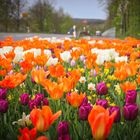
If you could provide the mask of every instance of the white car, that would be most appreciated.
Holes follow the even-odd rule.
[[[96,36],[101,36],[101,31],[96,31]]]

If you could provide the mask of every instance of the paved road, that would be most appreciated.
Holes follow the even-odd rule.
[[[14,40],[21,40],[25,38],[30,37],[36,36],[44,38],[50,37],[63,38],[68,37],[72,37],[72,35],[68,35],[58,34],[46,34],[32,33],[0,33],[0,40],[4,40],[4,38],[8,36],[12,36]]]

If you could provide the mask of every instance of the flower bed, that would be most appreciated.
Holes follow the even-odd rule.
[[[98,140],[109,140],[130,139],[137,140],[140,136],[140,114],[139,110],[140,102],[140,40],[129,37],[123,40],[115,39],[92,39],[88,40],[84,39],[75,40],[67,39],[61,39],[39,38],[35,37],[26,39],[19,41],[14,41],[11,37],[7,37],[5,40],[0,42],[0,127],[0,139],[12,140],[10,139],[28,140],[89,140],[93,139]]]

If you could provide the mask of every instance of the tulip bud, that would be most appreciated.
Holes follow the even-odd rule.
[[[37,106],[41,105],[41,101],[43,100],[44,96],[44,94],[40,93],[36,94],[35,97],[34,101],[35,101]]]
[[[8,108],[8,101],[6,100],[0,99],[0,112],[3,113],[7,112]]]
[[[88,104],[88,100],[86,96],[83,98],[83,100],[81,104],[81,105],[85,105]]]
[[[99,105],[105,108],[105,110],[108,106],[108,104],[107,100],[103,99],[100,99],[96,101],[96,105]]]
[[[136,104],[126,104],[123,109],[123,113],[125,120],[130,120],[131,121],[135,120],[138,114],[138,105]]]
[[[70,64],[72,67],[76,65],[76,64],[75,60],[71,60]]]
[[[92,108],[92,107],[90,103],[86,103],[88,104],[84,104],[80,106],[78,111],[79,115],[79,118],[84,121],[85,120],[87,120],[89,114]]]
[[[120,112],[120,108],[117,106],[111,106],[109,109],[110,115],[115,111],[116,111],[116,115],[114,119],[114,122],[120,122],[121,116]]]
[[[126,94],[126,96],[125,100],[126,104],[132,104],[136,102],[137,93],[136,90],[128,90]]]
[[[97,93],[100,95],[106,95],[108,91],[108,89],[105,83],[103,82],[101,82],[97,84],[96,89]]]
[[[44,98],[43,101],[43,105],[47,105],[48,107],[49,103],[49,102],[47,98]]]
[[[1,88],[0,91],[0,99],[5,99],[6,98],[7,90],[6,88]]]
[[[28,104],[30,110],[34,109],[34,107],[38,106],[35,101],[36,100],[30,100]]]
[[[85,56],[83,55],[81,55],[80,58],[81,61],[84,61],[85,60]]]
[[[70,135],[68,134],[64,135],[63,135],[59,137],[58,136],[58,140],[71,140],[70,137]]]
[[[25,93],[21,95],[20,96],[20,103],[23,105],[27,105],[29,101],[29,94]]]
[[[69,134],[69,126],[68,122],[64,121],[63,122],[59,122],[57,129],[58,135],[60,136],[64,135]]]

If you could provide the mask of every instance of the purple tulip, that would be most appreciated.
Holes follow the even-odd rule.
[[[111,114],[115,111],[116,111],[116,115],[114,121],[116,122],[120,122],[121,117],[120,108],[117,106],[111,106],[109,109],[110,114]]]
[[[89,114],[92,108],[91,104],[88,103],[88,104],[80,106],[78,111],[79,117],[80,119],[84,121],[85,120],[87,120]]]
[[[84,61],[85,60],[85,56],[83,55],[81,55],[80,58],[81,61]]]
[[[137,93],[136,90],[128,90],[126,94],[126,96],[125,100],[126,104],[132,104],[136,102]]]
[[[123,113],[125,120],[130,120],[131,121],[135,120],[138,114],[138,105],[136,104],[126,104],[123,109]]]
[[[99,99],[96,101],[96,105],[99,105],[105,108],[105,110],[108,106],[108,101],[104,99]]]
[[[47,105],[48,107],[49,103],[49,102],[47,98],[44,98],[43,101],[43,105]]]
[[[41,105],[41,101],[43,100],[44,96],[44,94],[40,93],[36,94],[35,97],[34,101],[35,101],[37,106]]]
[[[88,100],[87,97],[84,97],[82,101],[81,106],[84,105],[88,104]]]
[[[69,134],[69,126],[68,122],[64,121],[60,121],[62,122],[59,122],[57,129],[58,135],[59,137],[64,135]]]
[[[105,83],[103,82],[101,82],[97,84],[96,89],[97,93],[100,95],[106,95],[108,91],[108,89]]]
[[[96,77],[97,75],[97,73],[95,69],[93,70],[92,68],[90,71],[90,76],[92,76]]]
[[[33,108],[38,106],[35,101],[35,100],[30,100],[28,104],[30,110],[35,109]]]
[[[0,91],[0,99],[5,99],[7,94],[7,89],[5,88],[1,88]]]
[[[68,134],[64,135],[63,135],[59,137],[58,136],[58,140],[71,140],[70,135]]]
[[[8,108],[8,101],[6,100],[1,99],[0,102],[0,112],[3,113],[7,112]]]
[[[35,81],[31,76],[31,82],[33,83],[37,83]]]
[[[21,94],[20,97],[20,103],[23,105],[27,105],[29,102],[29,94],[27,93],[23,93],[25,94]]]
[[[71,60],[70,64],[72,67],[76,65],[76,64],[75,60]]]

